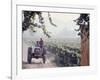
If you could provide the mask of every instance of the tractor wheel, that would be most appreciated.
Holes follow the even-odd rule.
[[[31,64],[32,54],[32,48],[30,46],[28,49],[28,54],[27,61],[30,65]]]
[[[43,56],[42,60],[43,58],[43,62],[45,65],[46,59],[45,55],[44,54]]]

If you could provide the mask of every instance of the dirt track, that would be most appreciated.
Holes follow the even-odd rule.
[[[27,59],[27,53],[29,45],[28,45],[23,41],[22,54],[22,68],[25,69],[39,68],[46,68],[57,67],[55,60],[55,54],[53,53],[49,53],[51,52],[47,51],[46,58],[46,62],[47,63],[43,64],[42,58],[37,59],[33,58],[32,59],[32,63],[30,64],[28,64]]]
[[[27,69],[36,68],[47,68],[56,67],[55,59],[55,55],[49,52],[47,52],[46,59],[46,63],[44,65],[42,59],[40,58],[41,59],[37,59],[33,58],[32,61],[32,63],[30,64],[26,63],[28,62],[23,61],[22,66],[23,69]]]

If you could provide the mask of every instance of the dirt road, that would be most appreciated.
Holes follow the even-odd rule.
[[[33,57],[32,62],[33,63],[29,64],[27,62],[23,62],[22,64],[22,68],[25,69],[38,68],[46,68],[57,67],[56,63],[55,62],[55,55],[53,53],[47,52],[46,59],[46,63],[44,65],[43,62],[41,58],[39,59],[34,59]]]
[[[56,67],[57,66],[55,62],[55,54],[51,53],[48,51],[47,50],[46,59],[46,63],[44,65],[42,59],[41,58],[37,59],[32,58],[32,63],[30,64],[27,63],[27,55],[28,47],[29,47],[23,40],[23,44],[22,55],[22,68],[25,69],[39,68],[47,68]]]

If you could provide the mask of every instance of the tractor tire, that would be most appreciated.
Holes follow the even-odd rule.
[[[43,60],[44,65],[46,61],[46,58],[44,54],[42,58]]]
[[[29,46],[28,51],[27,61],[30,65],[31,64],[32,54],[32,48],[30,47]]]

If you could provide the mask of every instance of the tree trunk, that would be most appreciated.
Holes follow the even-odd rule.
[[[85,37],[84,35],[81,39],[81,64],[80,62],[81,66],[88,66],[89,64],[89,37],[88,39],[86,34]]]

